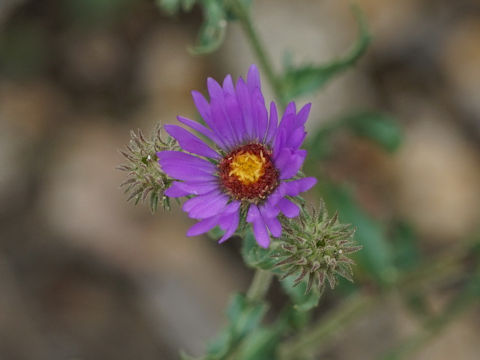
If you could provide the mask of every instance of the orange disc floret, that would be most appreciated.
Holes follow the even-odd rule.
[[[278,185],[278,172],[273,163],[271,158],[272,152],[263,145],[255,143],[241,146],[228,154],[223,158],[219,165],[219,175],[224,189],[234,198],[238,200],[244,200],[255,203],[259,203],[275,190]]]

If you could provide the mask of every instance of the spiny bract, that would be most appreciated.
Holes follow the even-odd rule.
[[[338,274],[352,282],[352,266],[355,262],[347,256],[361,249],[361,247],[353,241],[354,229],[349,225],[341,224],[338,220],[337,212],[330,218],[323,202],[317,211],[313,208],[311,212],[303,210],[301,215],[297,221],[290,221],[284,226],[285,231],[275,255],[280,261],[275,265],[283,271],[282,279],[295,274],[299,274],[294,283],[298,285],[302,280],[307,279],[307,285],[306,292],[309,292],[314,284],[322,291],[326,279],[333,290],[337,282],[336,275]]]

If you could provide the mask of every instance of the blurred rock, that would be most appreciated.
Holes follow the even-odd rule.
[[[421,11],[422,1],[414,0],[404,0],[400,1],[392,0],[359,0],[354,2],[364,11],[374,39],[372,46],[376,48],[393,48],[401,43],[414,39],[411,34],[426,24],[428,20]]]
[[[400,213],[415,224],[421,234],[435,243],[443,241],[457,241],[465,237],[478,226],[480,217],[480,161],[473,145],[464,139],[455,127],[447,121],[443,119],[444,115],[432,111],[417,114],[417,119],[407,127],[405,143],[395,157],[393,163],[396,182],[396,200]]]
[[[191,95],[191,90],[198,90],[206,94],[205,61],[200,57],[194,57],[188,53],[188,46],[191,46],[193,40],[187,31],[179,27],[163,25],[151,32],[141,45],[139,64],[137,71],[137,85],[141,93],[145,95],[146,103],[137,116],[145,125],[160,121],[164,123],[176,122],[176,116],[180,115],[190,117],[194,117],[196,113]]]
[[[97,88],[122,77],[122,72],[126,71],[126,66],[128,62],[128,53],[126,48],[119,37],[114,33],[106,30],[85,31],[85,27],[77,30],[71,30],[63,35],[62,40],[65,46],[63,48],[65,52],[64,56],[62,69],[67,77],[77,86],[87,86]]]
[[[404,307],[400,299],[392,297],[390,301],[385,302],[383,306],[374,308],[367,316],[363,316],[339,335],[333,349],[335,354],[333,359],[372,359],[381,358],[380,355],[389,350],[390,346],[410,333],[416,330],[417,325],[409,312]]]
[[[115,170],[119,157],[116,151],[121,145],[117,131],[114,127],[108,125],[104,118],[97,117],[96,119],[89,118],[95,124],[89,125],[72,127],[65,131],[57,140],[56,149],[50,164],[51,168],[46,176],[47,180],[41,201],[39,205],[45,219],[50,226],[68,239],[79,241],[78,245],[92,248],[114,258],[122,254],[122,247],[127,246],[135,236],[135,230],[127,226],[123,229],[118,227],[118,221],[126,216],[126,209],[123,205],[124,198],[117,185],[122,181],[123,174]]]
[[[44,79],[19,82],[5,81],[0,81],[0,119],[6,122],[13,128],[20,132],[22,137],[26,137],[30,142],[35,141],[45,134],[55,123],[63,118],[69,110],[69,100],[63,92],[55,85]]]
[[[28,195],[32,172],[37,171],[37,166],[42,163],[41,154],[37,148],[53,125],[66,114],[68,107],[68,101],[57,88],[48,82],[34,81],[19,83],[5,81],[0,83],[0,170],[0,203],[10,205],[1,207],[0,214],[6,214],[29,202]]]

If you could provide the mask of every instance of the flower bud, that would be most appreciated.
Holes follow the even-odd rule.
[[[140,129],[137,132],[131,131],[131,139],[125,150],[120,152],[128,162],[117,167],[117,169],[127,172],[127,179],[120,186],[128,196],[127,201],[133,200],[136,206],[140,202],[147,202],[153,214],[157,209],[160,200],[164,209],[169,209],[170,205],[169,198],[164,195],[164,191],[170,186],[171,180],[161,169],[158,163],[157,152],[165,150],[177,150],[178,146],[176,140],[168,136],[165,140],[162,136],[162,126],[158,125],[150,138],[146,138]]]
[[[361,249],[361,247],[353,241],[354,229],[349,225],[341,224],[338,220],[337,212],[330,218],[322,201],[319,210],[314,209],[310,212],[303,209],[299,219],[286,221],[284,227],[285,231],[281,238],[280,243],[274,256],[281,260],[275,265],[283,272],[282,279],[294,274],[299,274],[294,283],[297,285],[306,278],[307,284],[306,293],[310,291],[313,285],[322,290],[326,279],[333,290],[337,282],[336,275],[339,275],[352,282],[352,266],[355,262],[347,256]]]

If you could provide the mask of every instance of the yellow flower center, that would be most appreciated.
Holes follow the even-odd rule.
[[[256,182],[264,175],[265,171],[265,166],[266,160],[262,152],[260,151],[259,155],[249,152],[241,151],[235,155],[230,164],[229,176],[235,175],[239,181],[245,185],[248,185]]]

